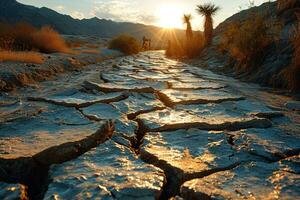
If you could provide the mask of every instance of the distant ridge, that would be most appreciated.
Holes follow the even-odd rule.
[[[113,37],[122,33],[126,33],[136,36],[134,37],[142,38],[144,35],[152,38],[157,37],[157,33],[163,28],[141,24],[132,23],[126,22],[115,22],[111,20],[101,19],[95,17],[90,19],[75,19],[68,15],[64,15],[45,7],[39,8],[33,6],[25,5],[20,3],[15,0],[0,0],[0,21],[9,22],[7,23],[27,22],[38,27],[45,25],[49,25],[58,31],[63,34],[74,35],[96,35],[102,37]],[[175,30],[179,32],[183,34],[183,30]]]

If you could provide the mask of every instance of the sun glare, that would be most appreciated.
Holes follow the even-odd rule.
[[[159,26],[166,28],[181,28],[182,26],[182,20],[181,20],[183,13],[179,6],[171,5],[164,5],[160,7],[158,11],[159,22]]]

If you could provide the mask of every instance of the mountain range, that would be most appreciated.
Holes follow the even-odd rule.
[[[45,7],[39,8],[33,6],[25,5],[20,3],[15,0],[0,0],[0,21],[9,23],[26,22],[38,27],[45,25],[49,25],[62,34],[73,35],[95,35],[100,37],[109,38],[124,33],[130,34],[136,37],[141,38],[144,36],[152,38],[159,38],[158,34],[163,28],[153,26],[135,23],[125,22],[117,22],[110,20],[104,19],[100,19],[95,17],[90,19],[75,19],[68,15],[64,15]],[[185,32],[182,30],[176,30],[176,32],[182,35]]]

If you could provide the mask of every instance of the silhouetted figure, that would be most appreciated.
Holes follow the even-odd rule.
[[[142,47],[144,50],[149,50],[151,47],[151,39],[149,39],[144,36],[143,38],[143,42]]]

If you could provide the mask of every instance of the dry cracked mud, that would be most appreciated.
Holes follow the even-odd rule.
[[[81,73],[65,74],[53,81],[45,82],[35,87],[21,89],[13,94],[0,94],[0,199],[194,199],[300,199],[300,112],[285,106],[286,102],[291,102],[290,98],[270,92],[253,84],[242,83],[236,80],[187,64],[165,58],[162,51],[142,52],[137,55],[112,59],[91,67]]]

